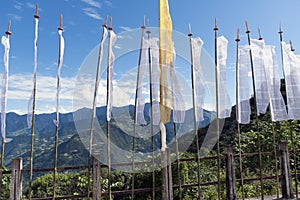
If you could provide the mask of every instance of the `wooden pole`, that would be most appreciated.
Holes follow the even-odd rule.
[[[218,199],[220,200],[221,198],[221,183],[220,172],[221,168],[220,163],[221,163],[220,156],[220,142],[219,140],[221,132],[220,134],[219,112],[219,93],[218,88],[219,84],[218,75],[218,55],[217,46],[218,30],[217,21],[215,18],[215,26],[213,30],[214,30],[215,34],[215,74],[216,88],[215,86],[216,92],[216,110],[217,118],[216,116],[217,128],[217,133],[218,137],[217,144],[217,154],[218,158],[217,162],[218,168],[218,176],[217,174],[218,182]]]
[[[289,127],[290,136],[292,144],[292,148],[294,161],[295,164],[294,165],[295,185],[296,187],[296,196],[298,199],[298,186],[297,169],[297,164],[296,159],[295,148],[293,133],[293,129],[292,120],[288,120],[290,129]],[[284,67],[283,49],[282,43],[283,41],[283,33],[282,28],[280,23],[279,32],[281,49],[281,54],[282,66],[284,79],[284,81],[286,77]],[[290,43],[291,51],[295,51],[294,47],[293,49],[292,41],[290,41]],[[287,105],[287,101],[286,102],[286,107]],[[287,93],[285,94],[287,95]],[[287,96],[286,97],[287,100]],[[285,85],[286,87],[286,84]]]
[[[290,169],[290,162],[289,157],[288,146],[286,141],[281,141],[279,145],[280,161],[281,174],[282,178],[281,180],[282,192],[282,197],[285,199],[290,199],[294,198],[294,194],[293,191],[291,174]]]
[[[22,198],[22,158],[14,158],[12,161],[11,177],[10,188],[10,200],[21,200]]]
[[[32,120],[31,133],[31,140],[30,157],[30,171],[29,188],[29,200],[33,199],[32,198],[32,193],[31,195],[33,176],[33,160],[34,142],[34,138],[35,132],[34,128],[35,124],[35,112],[36,94],[36,72],[34,72],[34,83],[33,92],[32,117],[31,122]],[[36,4],[36,12],[34,16],[34,17],[37,21],[40,17],[38,14],[38,4]],[[35,52],[34,55],[34,69],[36,69],[37,61],[37,52]],[[37,43],[36,43],[33,45],[37,45]],[[36,32],[39,30],[35,30]]]
[[[108,191],[109,199],[112,199],[111,186],[111,164],[110,145],[110,122],[111,121],[107,120],[107,150],[108,174]],[[111,51],[110,53],[111,43],[111,31],[113,30],[112,25],[112,16],[110,19],[110,25],[108,29],[110,34],[109,35],[108,47],[107,72],[107,106],[109,102],[108,102],[110,94],[110,90],[111,88],[109,87],[110,83],[110,67]]]
[[[99,160],[100,156],[101,155],[97,155],[97,158],[99,159],[93,159],[93,173],[92,177],[93,185],[92,193],[93,195],[92,199],[95,200],[100,200],[102,199],[101,182],[101,164]]]
[[[263,185],[262,162],[261,145],[260,131],[258,114],[256,102],[256,89],[255,78],[254,70],[252,53],[251,48],[249,52],[250,56],[250,60],[252,76],[253,95],[254,103],[254,110],[256,118],[257,131],[258,135],[258,142],[259,160],[259,165],[260,179],[261,197],[263,200],[264,198]],[[250,31],[248,27],[248,23],[246,20],[246,32],[248,39],[248,44],[251,45],[250,35]]]
[[[197,169],[198,193],[198,199],[201,199],[201,188],[200,169],[200,150],[199,146],[198,129],[196,117],[196,101],[195,86],[194,67],[193,62],[194,64],[193,55],[193,50],[192,35],[190,25],[189,27],[189,35],[188,33],[190,43],[190,47],[191,63],[191,71],[192,89],[193,108],[194,122],[194,128],[196,140],[197,156]]]
[[[150,91],[150,105],[151,109],[150,112],[151,122],[150,120],[151,126],[151,134],[152,152],[152,189],[152,199],[155,199],[155,173],[154,150],[154,133],[153,116],[153,100],[152,81],[153,83],[152,76],[152,59],[151,46],[151,42],[149,45],[148,57],[149,63],[149,73]],[[149,42],[150,42],[150,38],[151,30],[149,29],[148,28],[147,33]]]
[[[238,27],[237,34],[237,38],[235,39],[236,43],[236,113],[240,112],[239,111],[239,84],[238,77],[239,61],[238,63],[239,55],[239,48],[240,36],[239,38],[240,33],[240,29]],[[239,157],[239,166],[241,182],[242,194],[242,199],[244,200],[245,198],[244,186],[243,171],[242,160],[241,137],[241,129],[239,121],[237,120],[238,141]]]
[[[94,90],[93,103],[92,108],[92,112],[90,128],[89,143],[89,148],[88,167],[88,185],[87,196],[90,197],[90,186],[91,166],[91,160],[93,159],[92,155],[93,137],[94,127],[94,123],[96,116],[96,109],[97,91],[98,91],[100,74],[101,60],[103,48],[101,44],[105,38],[104,37],[104,33],[106,28],[107,16],[106,19],[103,25],[102,24],[103,29],[102,36],[99,49],[97,67],[96,72],[96,76]],[[96,159],[100,159],[100,154],[99,157]]]
[[[1,161],[0,165],[1,169],[0,167],[0,196],[1,198],[2,184],[2,176],[3,176],[2,172],[4,168],[4,164],[5,150],[5,138],[1,137],[1,158],[0,163]],[[11,26],[11,22],[9,21],[8,21],[8,28],[6,32],[5,33],[7,38],[9,38],[11,34],[12,34],[10,30]],[[5,128],[4,132],[6,133],[6,125]],[[5,121],[4,123],[6,123]]]
[[[227,145],[225,148],[226,160],[226,200],[235,200],[237,199],[236,192],[236,182],[234,166],[234,156],[233,152],[232,147],[231,145]]]
[[[140,73],[141,63],[141,59],[143,48],[144,32],[146,27],[145,26],[145,19],[144,17],[144,22],[142,26],[141,25],[142,32],[141,39],[139,56],[138,67],[137,78],[136,87],[134,112],[134,125],[132,143],[132,182],[131,195],[132,199],[134,199],[135,181],[135,146],[136,130],[136,126],[137,118],[136,120],[137,114],[137,102],[138,98],[137,96],[139,88]]]
[[[53,181],[53,200],[55,200],[56,194],[56,186],[57,166],[58,148],[58,131],[59,121],[58,114],[57,112],[56,119],[55,136],[55,147],[54,160],[54,164]],[[61,63],[61,43],[61,37],[59,37],[59,45],[58,62],[58,67],[60,67]],[[57,110],[59,107],[59,100],[58,93],[59,95],[60,80],[58,76],[57,78]],[[58,29],[59,31],[63,31],[62,22],[62,14],[60,17],[60,25]],[[59,68],[58,70],[60,70]]]

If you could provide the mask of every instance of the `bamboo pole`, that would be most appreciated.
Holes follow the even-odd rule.
[[[135,181],[135,145],[136,131],[136,127],[137,107],[137,102],[138,98],[137,96],[139,88],[140,73],[141,63],[141,59],[143,48],[144,32],[146,27],[145,26],[145,18],[144,16],[144,21],[142,27],[141,25],[142,32],[141,39],[139,56],[138,67],[137,78],[136,87],[134,112],[134,125],[132,143],[132,186],[131,195],[132,199],[134,199]]]
[[[237,34],[237,38],[235,39],[236,43],[236,113],[240,112],[239,111],[239,87],[238,74],[239,62],[238,64],[239,54],[239,48],[240,36],[239,38],[240,33],[240,29],[238,27]],[[239,165],[241,181],[242,193],[242,198],[243,200],[245,199],[244,184],[243,172],[242,159],[241,141],[241,129],[239,121],[237,120],[238,141],[239,155]]]
[[[96,104],[98,89],[99,85],[100,73],[101,64],[102,60],[101,60],[103,48],[101,44],[105,38],[104,37],[104,32],[107,26],[106,25],[107,19],[108,17],[106,15],[106,19],[103,25],[102,24],[103,29],[102,36],[99,49],[97,67],[96,72],[96,76],[94,90],[93,102],[92,111],[91,122],[90,127],[89,144],[89,148],[88,167],[88,185],[87,196],[90,197],[90,187],[91,183],[90,179],[91,175],[91,161],[93,157],[92,156],[92,148],[94,127],[94,123],[96,116]],[[96,158],[99,159],[101,158]]]
[[[107,120],[107,153],[108,171],[108,191],[109,199],[112,199],[111,186],[111,160],[110,149],[111,151],[110,142],[110,121]],[[110,50],[111,46],[111,31],[113,30],[112,25],[112,16],[110,19],[110,25],[108,29],[110,34],[109,35],[108,47],[107,72],[107,106],[109,102],[108,102],[110,94],[110,90],[111,88],[109,87],[110,83],[109,76],[110,78],[110,62],[111,54]]]
[[[276,178],[276,193],[278,199],[279,197],[279,179],[278,168],[277,157],[276,140],[276,133],[274,125],[274,124],[273,120],[271,126],[272,126],[273,142],[273,147],[275,162]],[[258,32],[259,40],[263,40],[263,37],[262,37],[260,28],[258,28]],[[270,109],[271,111],[271,108]]]
[[[150,120],[151,126],[151,134],[152,152],[152,189],[152,199],[155,199],[155,170],[154,165],[155,167],[154,156],[154,133],[153,116],[153,100],[152,81],[153,83],[152,76],[152,64],[151,47],[151,42],[149,45],[148,58],[149,56],[149,73],[150,91],[150,108],[151,106],[150,114],[151,122]],[[149,28],[146,33],[147,33],[149,42],[150,42],[150,37],[151,31]]]
[[[149,56],[149,73],[150,91],[150,103],[151,111],[150,109],[151,118],[151,122],[150,120],[151,126],[151,134],[152,152],[152,199],[155,199],[155,170],[154,165],[155,167],[154,156],[154,134],[153,113],[153,94],[152,85],[153,87],[152,81],[153,83],[152,76],[152,67],[153,69],[152,62],[151,44],[150,42],[149,47],[149,52],[148,50]],[[148,40],[150,40],[150,38],[151,30],[149,29],[147,30]]]
[[[193,108],[194,121],[194,125],[196,141],[197,155],[197,168],[198,190],[198,199],[201,199],[201,187],[200,170],[200,151],[199,146],[198,129],[196,117],[196,101],[195,86],[194,67],[193,62],[194,64],[193,57],[193,49],[192,38],[192,34],[190,24],[189,26],[189,35],[188,33],[190,43],[190,47],[191,63],[191,71],[192,89]]]
[[[34,73],[34,79],[33,96],[32,113],[32,117],[31,122],[32,120],[31,131],[31,140],[30,157],[30,171],[29,188],[29,200],[33,199],[32,198],[32,193],[31,195],[33,176],[33,160],[34,142],[34,138],[35,132],[34,128],[35,124],[35,112],[36,94],[36,70]],[[34,16],[35,20],[39,20],[40,16],[38,14],[38,4],[36,4],[36,12]],[[36,69],[37,61],[37,51],[35,51],[34,54],[34,69]],[[37,43],[33,44],[36,45],[37,45]],[[39,30],[35,30],[36,32]]]
[[[2,184],[2,176],[3,176],[2,172],[4,168],[4,164],[5,150],[5,138],[1,137],[2,138],[1,143],[1,153],[0,168],[1,166],[0,171],[0,196],[1,198]],[[9,20],[8,22],[8,27],[6,32],[5,33],[7,38],[9,38],[11,34],[12,34],[10,30],[11,26],[11,22]],[[4,132],[6,133],[6,125],[5,128]],[[6,123],[5,121],[4,123]]]
[[[220,158],[220,142],[219,140],[221,132],[220,134],[219,112],[219,99],[218,88],[219,84],[218,75],[218,57],[217,46],[218,30],[217,21],[215,18],[215,26],[213,30],[214,30],[215,34],[215,74],[216,88],[215,86],[216,92],[216,110],[217,118],[216,116],[218,140],[217,141],[217,152],[218,160],[217,158],[218,172],[218,176],[217,174],[218,182],[218,199],[220,200],[221,198],[221,189],[220,184],[221,186],[220,173],[221,168],[220,163],[221,163]]]
[[[56,118],[55,136],[55,147],[54,160],[54,164],[53,181],[53,200],[55,200],[56,194],[56,184],[57,166],[58,148],[58,131],[59,121],[58,114],[60,113],[57,113]],[[60,67],[61,63],[61,45],[60,47],[62,40],[61,42],[61,37],[59,37],[59,43],[58,64],[58,68]],[[60,81],[59,77],[57,77],[57,110],[59,107],[59,93]],[[58,29],[59,31],[63,31],[62,20],[62,14],[60,17],[60,25]],[[59,68],[58,70],[60,70]]]
[[[254,113],[256,117],[255,119],[256,121],[258,136],[258,142],[259,160],[259,165],[260,179],[261,197],[263,199],[264,199],[263,186],[263,180],[262,175],[263,177],[262,170],[262,161],[261,146],[261,142],[259,126],[259,121],[257,108],[256,101],[256,87],[254,75],[254,70],[252,53],[251,48],[249,52],[250,56],[250,60],[252,76],[253,95],[254,103]],[[250,31],[248,26],[248,22],[246,20],[246,32],[248,39],[248,44],[251,45],[250,36]]]
[[[295,181],[296,189],[296,196],[298,199],[298,186],[297,169],[297,165],[295,151],[295,147],[294,149],[295,143],[294,145],[293,131],[292,120],[288,120],[290,128],[289,127],[291,141],[292,143],[292,147],[294,162],[295,163],[294,168]],[[284,79],[284,81],[286,76],[285,72],[284,67],[283,48],[282,44],[283,40],[283,31],[281,25],[280,23],[279,32],[281,49],[281,55],[282,67]],[[291,51],[295,51],[294,47],[293,49],[292,41],[290,41],[290,43]],[[287,100],[287,95],[286,98]],[[286,83],[286,81],[284,82]],[[286,84],[284,85],[286,86]],[[286,103],[287,105],[287,102]]]
[[[296,191],[296,196],[298,199],[298,185],[297,168],[297,157],[295,151],[295,146],[293,134],[293,127],[292,120],[289,120],[290,126],[290,134],[292,145],[293,156],[294,162],[294,167],[293,165],[294,169],[295,183]],[[290,47],[292,52],[296,51],[295,50],[293,47],[292,42],[290,39]]]

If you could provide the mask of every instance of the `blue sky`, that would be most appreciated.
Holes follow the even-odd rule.
[[[59,15],[63,15],[64,36],[66,43],[64,62],[62,73],[61,112],[67,112],[72,110],[73,90],[80,67],[86,57],[99,43],[101,36],[101,27],[106,15],[113,17],[113,24],[114,30],[117,34],[140,27],[144,16],[150,19],[146,24],[154,27],[158,26],[158,1],[134,0],[127,1],[123,0],[64,0],[42,1],[21,0],[17,1],[7,1],[0,6],[0,30],[6,31],[8,19],[12,21],[12,28],[10,59],[10,70],[8,100],[8,111],[14,111],[20,113],[26,113],[28,100],[32,89],[33,53],[34,14],[36,2],[40,7],[40,24],[38,54],[38,74],[37,113],[54,112],[55,104],[57,57],[58,57],[58,39],[57,28],[59,24]],[[235,40],[237,28],[241,27],[241,44],[247,43],[245,32],[245,20],[248,20],[252,38],[257,38],[257,28],[260,27],[262,35],[267,44],[275,45],[278,55],[280,55],[278,29],[281,22],[284,33],[283,37],[286,42],[292,40],[297,54],[300,41],[299,35],[300,25],[296,20],[300,18],[299,14],[300,1],[296,0],[281,1],[277,0],[267,0],[261,1],[257,0],[247,1],[227,0],[205,0],[201,1],[197,0],[181,1],[169,0],[170,11],[173,22],[173,29],[187,35],[189,22],[195,37],[201,37],[204,42],[204,47],[210,56],[214,57],[214,18],[218,19],[219,35],[223,35],[229,40],[228,57],[227,65],[229,82],[228,87],[232,97],[234,97],[235,55]],[[0,53],[0,72],[3,73],[3,48],[1,44]],[[116,70],[116,74],[121,73]]]

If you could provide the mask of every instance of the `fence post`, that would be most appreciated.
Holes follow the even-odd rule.
[[[235,200],[237,199],[236,194],[236,182],[234,166],[234,157],[232,147],[231,145],[226,145],[225,149],[226,159],[226,199],[229,200]]]
[[[96,159],[94,156],[93,158],[93,168],[92,173],[93,171],[92,178],[92,190],[93,200],[100,200],[102,198],[101,185],[100,181],[101,177],[101,165],[99,159]],[[99,158],[99,156],[96,157]]]
[[[21,200],[22,196],[22,158],[14,158],[12,161],[11,177],[10,188],[10,200]]]
[[[281,180],[282,190],[282,197],[286,199],[289,199],[294,198],[293,190],[292,185],[292,181],[290,168],[290,164],[288,148],[287,141],[281,141],[279,145],[280,162],[280,166],[282,178]]]

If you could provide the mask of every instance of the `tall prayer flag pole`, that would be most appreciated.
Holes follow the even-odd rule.
[[[141,86],[138,84],[142,81],[140,81],[141,62],[142,56],[142,52],[145,51],[145,47],[143,46],[144,40],[145,24],[145,18],[144,16],[144,21],[142,27],[141,25],[142,32],[141,39],[139,56],[138,67],[137,78],[136,87],[134,113],[134,125],[133,129],[132,148],[132,183],[131,196],[133,200],[134,198],[134,194],[135,186],[134,188],[135,180],[135,174],[134,170],[135,166],[135,145],[137,118],[137,110],[138,96],[138,92],[142,92],[140,91],[139,91]],[[148,51],[148,48],[147,49]]]
[[[217,144],[217,154],[218,158],[217,162],[218,166],[218,176],[217,174],[218,182],[218,199],[222,198],[221,197],[221,189],[220,184],[221,186],[220,177],[220,167],[221,169],[220,162],[220,141],[219,143],[220,132],[219,113],[219,94],[218,89],[219,83],[218,78],[218,53],[217,49],[218,45],[217,43],[218,37],[218,30],[217,21],[215,18],[215,26],[213,30],[214,30],[215,34],[215,71],[216,89],[216,108],[217,118],[216,116],[217,124],[217,133],[218,137]]]
[[[57,81],[57,85],[56,104],[56,111],[55,130],[55,145],[54,164],[53,184],[53,200],[55,200],[56,194],[56,183],[57,167],[58,147],[58,137],[59,117],[59,102],[60,84],[60,71],[62,66],[64,51],[64,39],[62,34],[63,30],[62,21],[62,14],[60,17],[60,25],[58,29],[59,36],[59,40],[58,59],[58,64]]]
[[[3,36],[2,39],[2,45],[3,43],[5,49],[4,58],[4,72],[3,76],[2,95],[2,99],[1,118],[1,130],[2,134],[1,159],[1,171],[4,164],[4,159],[5,143],[11,141],[11,139],[7,138],[6,137],[6,106],[7,98],[8,82],[9,62],[9,55],[10,45],[9,40],[11,33],[10,29],[11,25],[11,23],[9,20],[8,24],[8,28],[6,32],[5,31],[6,36]]]
[[[113,65],[113,60],[114,58],[112,50],[112,46],[115,39],[115,33],[113,32],[112,23],[112,16],[110,19],[110,25],[108,29],[109,31],[108,50],[107,69],[107,151],[108,179],[108,191],[109,199],[112,199],[111,186],[111,157],[110,153],[111,149],[110,144],[110,122],[111,118],[112,100],[112,77],[113,73],[112,69]]]
[[[30,170],[29,189],[29,200],[31,200],[32,196],[31,192],[32,186],[33,165],[33,160],[34,142],[34,134],[35,116],[35,110],[36,92],[36,77],[37,59],[37,48],[38,42],[37,44],[38,34],[38,24],[40,16],[38,14],[38,4],[36,4],[36,12],[34,16],[35,20],[35,30],[34,49],[34,70],[33,79],[34,81],[32,101],[32,107],[31,126],[31,140],[30,159]]]
[[[88,167],[88,189],[87,194],[88,192],[88,197],[90,197],[90,183],[91,169],[92,149],[94,127],[94,123],[96,116],[97,98],[98,94],[98,90],[100,78],[100,69],[102,61],[103,55],[103,48],[104,42],[107,37],[107,29],[106,22],[108,17],[106,17],[106,19],[103,25],[101,26],[103,27],[102,36],[99,47],[98,59],[96,72],[96,76],[94,90],[93,103],[92,108],[92,112],[90,128],[89,143],[89,148]],[[101,158],[96,158],[99,159]]]
[[[6,137],[6,104],[7,98],[8,82],[9,62],[9,55],[10,45],[9,40],[11,33],[10,28],[11,24],[9,20],[8,24],[8,28],[6,32],[5,31],[6,36],[2,36],[2,41],[1,41],[4,46],[5,50],[4,55],[4,72],[3,76],[2,95],[2,99],[1,118],[1,123],[2,139],[1,146],[0,175],[0,179],[1,181],[2,179],[2,172],[4,165],[4,159],[5,143],[11,141],[11,139],[7,138]],[[2,181],[0,183],[0,195],[1,197]]]
[[[284,57],[283,42],[283,32],[281,24],[280,24],[279,28],[279,32],[278,32],[280,37],[281,53],[282,66],[283,70],[283,74],[285,82],[286,96],[287,102],[286,100],[286,105],[288,105],[287,87],[286,75],[285,68]],[[292,121],[291,119],[287,120],[289,121],[290,130],[290,135],[292,143],[293,152],[295,163],[294,168],[295,172],[295,176],[296,194],[297,199],[298,197],[298,188],[297,171],[297,166],[295,152],[294,145],[293,132]],[[294,49],[292,45],[292,43],[290,40],[290,49],[293,53]]]
[[[198,131],[197,120],[196,115],[197,117],[196,110],[196,103],[195,86],[195,82],[194,62],[193,49],[192,34],[190,24],[189,26],[189,33],[188,33],[190,44],[191,65],[191,72],[192,90],[193,109],[194,121],[194,128],[196,140],[197,156],[197,167],[198,189],[198,198],[201,199],[201,187],[200,170],[200,151],[199,144]]]
[[[251,68],[252,78],[253,94],[254,104],[255,110],[254,108],[256,119],[257,129],[258,135],[259,133],[259,122],[257,109],[256,98],[256,88],[254,76],[254,72],[253,61],[251,48],[249,52],[250,56],[250,60]],[[261,196],[262,199],[264,199],[263,186],[262,168],[262,162],[261,145],[261,140],[259,135],[258,140],[258,144],[259,156],[259,160],[260,178]],[[246,26],[246,32],[248,40],[248,44],[251,45],[250,32],[248,25],[248,23],[247,21],[245,22]]]
[[[239,65],[239,48],[240,36],[239,38],[240,33],[240,29],[238,27],[237,34],[237,38],[235,39],[236,43],[236,116],[239,112],[239,82],[238,77],[239,69],[238,71]],[[239,155],[239,165],[241,181],[242,193],[242,199],[244,200],[245,198],[244,185],[243,172],[242,161],[241,144],[241,130],[239,120],[237,120],[238,141]]]

